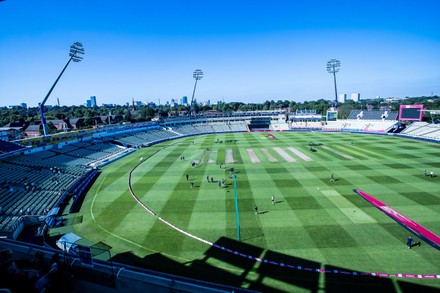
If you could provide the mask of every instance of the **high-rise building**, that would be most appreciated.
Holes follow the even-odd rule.
[[[338,97],[338,103],[345,103],[346,101],[347,94],[341,93],[343,94],[339,94]]]
[[[97,107],[97,105],[96,96],[92,96],[90,97],[91,103],[91,107]]]
[[[89,100],[86,101],[86,104],[87,108],[96,107],[97,107],[97,105],[96,96],[91,96]]]
[[[182,99],[182,103],[181,104],[183,105],[188,104],[188,100],[187,96],[183,96]]]
[[[360,102],[360,93],[352,93],[351,96],[351,100],[355,102]]]

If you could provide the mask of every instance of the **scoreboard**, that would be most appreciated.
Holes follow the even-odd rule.
[[[337,116],[338,112],[336,111],[327,111],[326,120],[329,121],[335,121],[337,120]]]
[[[402,105],[400,106],[399,115],[399,120],[404,121],[421,121],[422,119],[423,109],[423,105]]]

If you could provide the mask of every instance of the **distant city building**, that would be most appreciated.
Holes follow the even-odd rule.
[[[187,96],[183,96],[181,100],[181,104],[183,105],[188,104],[188,100]]]
[[[91,106],[93,107],[97,107],[97,103],[96,96],[91,96],[90,98],[91,102]]]
[[[360,102],[360,94],[358,93],[352,93],[351,96],[351,100],[355,102]]]
[[[387,98],[386,97],[385,102],[390,103],[394,102],[398,102],[401,100],[398,98]]]
[[[179,104],[177,99],[171,99],[171,107],[177,107],[178,105]]]
[[[86,104],[87,108],[96,107],[97,107],[97,105],[96,96],[91,96],[89,100],[86,101]]]
[[[27,104],[25,103],[21,103],[18,105],[11,105],[7,107],[10,108],[18,108],[20,107],[24,109],[27,109]]]
[[[346,101],[347,94],[341,93],[343,94],[339,94],[338,97],[338,103],[345,103]]]

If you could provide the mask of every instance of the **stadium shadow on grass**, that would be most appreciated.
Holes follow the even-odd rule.
[[[339,267],[334,266],[326,265],[324,269],[329,270],[335,272],[339,272],[343,271],[345,273],[326,273],[325,278],[325,292],[367,292],[369,293],[374,292],[395,292],[396,289],[391,279],[387,278],[383,278],[371,276],[367,276],[353,275],[353,272]],[[419,292],[424,292],[422,291],[416,291]]]
[[[408,282],[398,281],[397,283],[402,292],[415,292],[432,293],[436,293],[440,292],[440,289],[432,287],[425,286],[413,284]]]
[[[305,270],[289,268],[268,263],[261,263],[257,271],[259,273],[259,277],[250,288],[254,290],[261,290],[256,286],[264,282],[266,278],[274,279],[293,285],[297,288],[305,289],[309,292],[318,292],[320,275],[316,272]],[[320,263],[299,258],[287,255],[272,251],[267,251],[263,257],[265,259],[281,263],[294,265],[303,268],[320,268]],[[271,288],[272,292],[275,288]]]
[[[141,259],[130,252],[120,253],[112,258],[113,262],[123,263],[143,268],[180,276],[187,277],[220,284],[264,292],[294,292],[298,290],[312,292],[432,292],[440,292],[439,289],[398,280],[393,284],[393,279],[361,275],[357,272],[343,268],[329,265],[268,250],[252,245],[244,243],[225,237],[221,237],[214,244],[238,252],[233,253],[214,247],[209,247],[204,253],[204,257],[185,263],[178,262],[157,252]],[[233,273],[227,269],[209,264],[218,261],[232,265],[239,274]],[[272,287],[269,280],[276,280],[285,284],[285,287]],[[313,269],[322,269],[328,271],[323,277]],[[260,262],[254,259],[256,257],[267,261]],[[276,262],[280,265],[273,265],[268,261]],[[245,253],[248,257],[239,255],[238,253]],[[292,265],[297,268],[290,268],[286,265]]]

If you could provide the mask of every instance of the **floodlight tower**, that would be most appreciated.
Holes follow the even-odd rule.
[[[340,68],[340,61],[336,59],[331,59],[331,60],[327,62],[327,69],[328,73],[332,73],[334,78],[335,94],[335,100],[334,105],[335,109],[337,107],[338,99],[337,92],[336,77],[336,73],[339,72]]]
[[[82,56],[79,56],[84,54],[84,49],[81,42],[75,42],[74,44],[70,46],[70,51],[69,55],[70,57],[68,61],[52,86],[44,99],[41,103],[39,103],[41,118],[42,124],[43,126],[44,136],[48,136],[48,129],[46,121],[44,114],[44,106],[51,93],[64,72],[70,63],[72,61],[76,62],[80,62],[83,58]]]
[[[192,96],[190,107],[190,115],[194,115],[195,116],[193,105],[194,98],[197,82],[199,80],[203,78],[203,74],[202,70],[198,69],[196,69],[193,74],[193,78],[195,78],[195,83]]]

